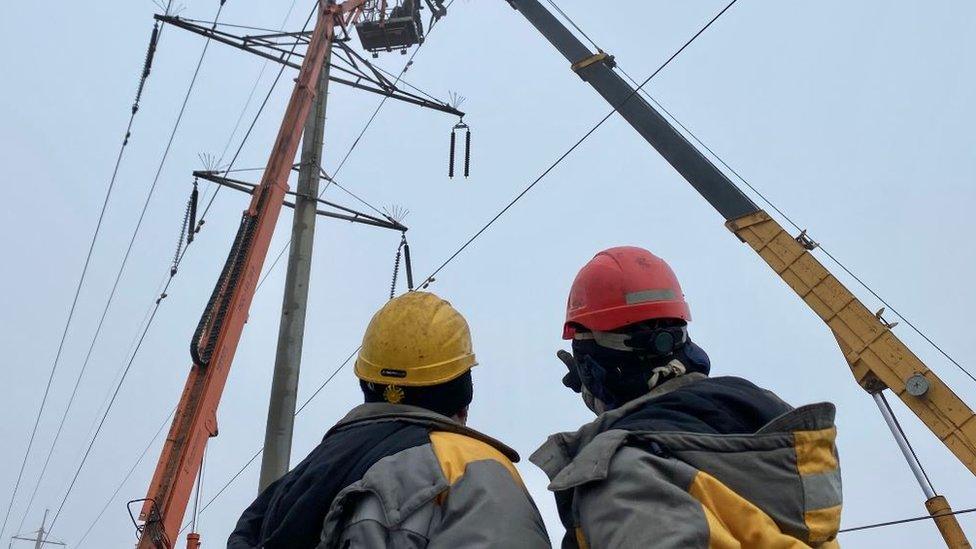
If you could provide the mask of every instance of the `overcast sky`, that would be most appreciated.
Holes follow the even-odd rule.
[[[647,86],[649,91],[736,169],[954,357],[972,370],[976,264],[973,235],[976,7],[964,1],[782,2],[742,0]],[[742,375],[797,404],[827,400],[837,403],[845,498],[844,527],[925,514],[924,498],[869,396],[854,381],[829,331],[757,256],[725,230],[721,218],[625,123],[615,116],[438,276],[432,289],[452,301],[470,322],[479,361],[470,425],[505,440],[526,456],[552,432],[573,429],[592,418],[578,397],[560,385],[559,347],[566,292],[578,268],[600,249],[622,243],[647,247],[670,262],[679,276],[694,314],[690,333],[711,355],[714,375]],[[7,2],[0,24],[0,163],[3,167],[0,365],[5,396],[0,402],[0,510],[7,505],[129,114],[156,6],[144,0],[66,3]],[[376,207],[404,206],[417,279],[429,273],[607,112],[607,106],[521,16],[501,0],[460,0],[421,50],[406,78],[438,97],[461,92],[474,140],[471,178],[446,178],[447,144],[453,117],[395,102],[387,103],[337,178]],[[49,469],[21,531],[36,530],[45,507],[58,508],[107,395],[114,387],[170,262],[199,153],[221,155],[261,68],[260,59],[216,43],[208,52],[195,90]],[[224,190],[169,290],[53,533],[74,548],[176,403],[190,363],[187,345],[233,237],[246,196]],[[203,44],[201,37],[166,27],[29,463],[6,533],[17,530],[154,175]],[[309,396],[357,346],[369,318],[388,296],[397,233],[319,219],[300,397]],[[208,447],[202,499],[209,500],[262,444],[284,276],[280,265],[257,293],[219,413],[220,434]],[[599,9],[581,0],[559,3],[629,74],[642,81],[726,2],[624,1]],[[976,480],[900,402],[892,403],[936,487],[957,509],[976,506]],[[292,462],[298,462],[360,397],[350,366],[341,371],[298,418]],[[329,99],[325,163],[331,173],[359,133],[379,98],[334,84]],[[82,546],[122,547],[135,538],[124,502],[144,497],[162,442],[158,438]],[[256,490],[258,467],[254,463],[200,516],[204,543],[220,546]],[[290,70],[270,100],[236,166],[264,166],[294,75]],[[921,522],[841,536],[852,547],[938,546],[934,525]],[[895,330],[969,405],[976,405],[976,385],[901,323]],[[289,1],[227,0],[222,21],[277,29],[289,8]],[[518,465],[556,540],[563,534],[543,474],[525,461]],[[215,0],[185,0],[183,16],[210,20],[217,8]],[[269,66],[243,119],[248,125],[277,70]],[[272,255],[287,242],[292,214],[283,211]],[[299,0],[286,28],[299,29],[313,1]],[[333,187],[326,197],[353,207],[365,207]],[[397,72],[406,58],[393,53],[377,61]],[[852,288],[874,310],[881,304],[861,288]],[[959,520],[976,537],[976,515]]]

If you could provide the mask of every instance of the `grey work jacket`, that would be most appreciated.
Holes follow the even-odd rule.
[[[812,404],[788,411],[754,433],[729,435],[686,432],[630,431],[613,427],[619,420],[652,402],[655,398],[706,378],[700,374],[691,374],[666,382],[647,395],[603,414],[577,431],[552,435],[529,459],[548,474],[567,533],[563,548],[732,548],[769,547],[787,549],[836,547],[841,507],[840,469],[835,446],[834,407],[829,403]],[[765,390],[765,397],[776,398]]]
[[[319,549],[345,548],[427,548],[431,549],[480,548],[536,549],[551,547],[542,519],[513,464],[519,460],[517,453],[500,442],[438,414],[417,407],[370,402],[354,408],[333,430],[364,422],[405,421],[429,427],[430,442],[380,459],[360,479],[341,491],[334,500],[324,522]]]

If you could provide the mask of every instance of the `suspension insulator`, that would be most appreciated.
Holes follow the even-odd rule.
[[[396,293],[396,287],[402,255],[406,241],[405,234],[402,233],[400,242],[396,252],[390,292],[390,300],[394,299]]]
[[[456,139],[456,134],[452,129],[450,137],[449,160],[449,167],[448,172],[449,178],[454,178],[455,157]]]
[[[197,221],[198,189],[198,184],[195,178],[192,190],[190,200],[189,222],[186,228],[187,230],[187,244],[193,243],[195,232]]]
[[[414,282],[413,277],[410,250],[409,246],[404,233],[403,237],[404,247],[404,255],[405,267],[407,279],[407,285],[409,291],[413,291],[414,287]]]
[[[150,74],[152,65],[158,42],[159,32],[158,23],[155,23],[153,29],[144,64],[143,78],[147,78]]]
[[[135,100],[132,106],[132,113],[133,115],[139,110],[139,105],[146,81],[150,74],[153,60],[156,50],[159,34],[158,22],[154,25],[145,60],[143,69],[137,91]]]
[[[470,129],[466,130],[465,143],[465,151],[464,174],[465,178],[469,177],[470,171],[471,147],[471,133]]]

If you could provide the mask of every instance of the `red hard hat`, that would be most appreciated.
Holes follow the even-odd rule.
[[[642,248],[626,246],[611,248],[600,252],[582,268],[575,279],[569,294],[563,339],[572,339],[578,325],[591,330],[610,331],[632,324],[653,319],[672,319],[691,320],[690,312],[675,274],[665,261]]]

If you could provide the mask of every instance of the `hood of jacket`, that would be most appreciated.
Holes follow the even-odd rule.
[[[562,492],[587,483],[607,480],[611,461],[622,446],[638,447],[665,458],[677,460],[709,475],[768,514],[785,533],[807,542],[832,538],[836,533],[841,501],[841,479],[835,444],[834,405],[824,402],[792,409],[770,392],[736,378],[707,378],[700,374],[690,374],[668,381],[644,396],[606,413],[576,431],[553,434],[529,459],[550,477],[550,491]],[[757,424],[753,432],[724,434],[722,428],[693,431],[668,430],[669,425],[683,425],[662,420],[655,403],[674,402],[681,392],[707,394],[707,385],[726,386],[743,382],[755,389],[728,398],[742,398],[740,413],[754,414],[763,409],[768,415],[779,408],[783,412]],[[695,415],[706,424],[721,422],[705,413]],[[653,418],[657,421],[628,421],[640,416]],[[695,406],[697,399],[685,399],[686,405]],[[829,516],[818,523],[816,513]]]

